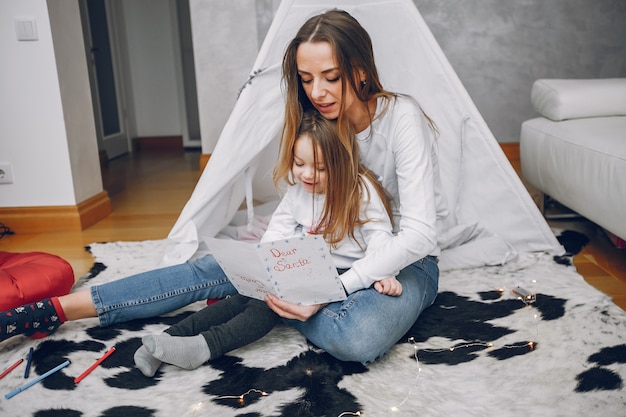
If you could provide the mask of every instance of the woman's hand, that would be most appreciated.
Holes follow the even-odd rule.
[[[271,309],[281,317],[288,319],[295,319],[304,322],[317,313],[320,309],[324,307],[324,304],[308,305],[300,305],[291,303],[280,299],[270,294],[265,296],[265,301],[269,307]]]
[[[402,284],[394,277],[390,277],[374,282],[374,289],[380,293],[391,296],[400,296],[402,293]]]

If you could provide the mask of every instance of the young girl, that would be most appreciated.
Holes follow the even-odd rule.
[[[285,181],[290,186],[274,213],[261,242],[265,242],[301,236],[308,234],[321,234],[330,246],[332,258],[340,273],[348,269],[355,260],[363,257],[365,253],[387,244],[392,237],[391,210],[384,190],[373,174],[360,164],[354,135],[348,137],[348,143],[344,145],[338,138],[335,123],[323,118],[318,112],[308,112],[302,119],[293,140],[284,140],[280,158],[274,173],[275,184]],[[239,295],[234,295],[193,314],[161,334],[144,336],[142,345],[135,354],[135,363],[145,376],[153,376],[164,361],[185,369],[195,369],[210,359],[216,358],[229,351],[258,340],[270,331],[280,318],[262,301]],[[375,288],[379,293],[394,296],[401,295],[402,286],[393,276],[375,282]]]
[[[430,306],[436,297],[439,277],[437,233],[439,222],[447,213],[439,176],[432,124],[413,99],[384,90],[378,77],[371,39],[363,27],[347,11],[331,10],[306,20],[284,54],[283,71],[287,95],[283,138],[294,138],[304,110],[318,111],[326,120],[337,120],[338,137],[347,148],[351,128],[355,132],[363,165],[375,173],[392,199],[394,236],[389,243],[358,260],[340,278],[349,296],[347,300],[323,306],[298,306],[269,296],[266,301],[275,312],[286,319],[316,345],[341,360],[369,363],[380,357],[409,330],[423,310]],[[138,274],[81,291],[27,305],[0,313],[0,341],[18,334],[48,333],[56,330],[63,321],[98,316],[101,326],[164,314],[200,300],[233,295],[237,292],[211,254],[183,263]],[[402,284],[402,294],[397,297],[383,296],[371,287],[374,282],[394,275]]]

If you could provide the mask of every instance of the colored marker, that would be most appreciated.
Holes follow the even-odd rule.
[[[76,378],[74,379],[74,383],[77,384],[88,375],[99,365],[115,351],[115,347],[113,347],[108,351],[99,359],[92,365],[86,370]]]
[[[28,378],[32,361],[33,351],[33,347],[30,347],[26,365],[26,368],[24,374],[24,378]]]
[[[71,361],[67,360],[61,364],[40,376],[32,380],[20,387],[12,391],[5,395],[5,399],[9,399],[21,392],[27,389],[33,385],[41,381],[52,374],[56,372],[69,365]]]
[[[0,379],[1,379],[7,375],[19,365],[23,362],[23,359],[20,359],[17,361],[12,365],[0,374]]]

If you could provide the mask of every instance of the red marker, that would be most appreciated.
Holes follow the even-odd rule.
[[[20,359],[12,365],[0,374],[0,379],[6,376],[7,375],[19,365],[23,362],[23,359]]]
[[[82,380],[88,375],[99,365],[115,351],[115,347],[113,347],[108,351],[99,359],[92,365],[86,370],[76,378],[74,379],[74,383],[77,384]]]

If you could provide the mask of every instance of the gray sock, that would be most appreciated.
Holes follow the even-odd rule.
[[[151,355],[161,361],[189,370],[197,368],[210,359],[210,350],[203,336],[199,335],[187,337],[182,337],[172,336],[166,333],[155,335],[147,335],[142,338],[142,343]]]
[[[134,354],[134,360],[137,368],[147,377],[153,377],[162,364],[162,361],[154,357],[147,351],[146,347],[142,345]]]

